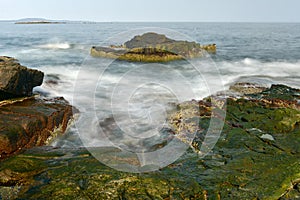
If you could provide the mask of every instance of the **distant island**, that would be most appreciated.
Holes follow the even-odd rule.
[[[40,18],[22,18],[24,19],[12,20],[5,20],[0,21],[1,22],[11,22],[15,24],[89,24],[94,23],[96,22],[86,21],[79,21],[61,20],[55,20]]]
[[[19,22],[15,22],[15,24],[66,24],[66,22],[62,22],[52,21],[29,21],[21,22],[23,21]]]

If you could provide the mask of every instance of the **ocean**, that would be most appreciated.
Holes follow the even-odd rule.
[[[167,126],[165,121],[168,111],[177,103],[193,99],[201,99],[219,91],[225,90],[235,82],[252,82],[267,86],[278,83],[300,88],[300,24],[286,23],[121,23],[43,24],[35,25],[0,22],[0,55],[10,56],[18,59],[22,65],[43,71],[46,75],[42,86],[35,88],[35,92],[50,96],[62,96],[79,109],[81,113],[65,135],[55,140],[52,145],[61,147],[96,146],[116,146],[120,148],[127,148],[131,151],[142,151],[148,138],[152,138],[151,142],[159,141],[161,137],[158,132]],[[217,54],[207,55],[203,58],[189,61],[179,61],[161,64],[134,63],[107,59],[90,57],[89,53],[91,46],[115,44],[119,45],[137,35],[148,31],[152,31],[164,34],[171,38],[195,41],[201,44],[217,44]]]

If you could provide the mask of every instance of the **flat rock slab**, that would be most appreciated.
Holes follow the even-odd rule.
[[[22,98],[12,102],[8,101],[4,102],[0,106],[0,159],[2,159],[25,148],[30,148],[34,146],[44,145],[53,136],[58,133],[54,132],[57,131],[64,132],[70,119],[73,117],[73,107],[69,105],[67,101],[62,98],[42,99],[32,97],[28,98]]]
[[[30,69],[19,64],[16,59],[4,56],[0,56],[0,101],[5,99],[9,99],[11,98],[28,96],[32,95],[32,91],[33,87],[38,86],[42,84],[44,75],[41,71]]]

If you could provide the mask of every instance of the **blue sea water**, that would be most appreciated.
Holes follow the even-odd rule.
[[[83,114],[79,120],[81,128],[72,127],[68,134],[53,144],[60,146],[74,146],[81,145],[77,132],[81,132],[80,138],[89,146],[109,145],[97,135],[99,121],[104,121],[114,115],[117,119],[119,128],[130,132],[131,137],[137,137],[138,133],[145,133],[154,128],[160,127],[166,115],[164,111],[168,103],[184,101],[193,98],[200,99],[221,90],[227,89],[229,85],[237,81],[255,82],[268,86],[274,83],[280,83],[300,88],[300,24],[286,23],[123,23],[63,24],[45,24],[35,25],[0,22],[0,54],[17,58],[23,65],[44,71],[46,76],[43,86],[35,88],[35,91],[45,93],[51,96],[63,96],[78,108]],[[125,62],[115,62],[105,59],[95,60],[89,56],[90,47],[108,43],[120,44],[131,38],[134,33],[145,32],[145,30],[162,31],[161,33],[171,33],[167,36],[180,39],[184,38],[204,44],[217,43],[217,53],[199,62],[200,72],[194,69],[190,63],[175,62],[158,66],[150,65],[142,66],[138,64]],[[124,136],[122,142],[131,139]],[[189,94],[188,90],[192,90],[194,94]],[[189,80],[181,83],[180,79]],[[175,68],[177,72],[170,72]],[[142,82],[149,81],[148,85]],[[127,107],[123,108],[126,103]]]

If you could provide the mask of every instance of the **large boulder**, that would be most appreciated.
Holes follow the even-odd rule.
[[[216,53],[216,44],[200,45],[199,43],[187,41],[178,40],[174,40],[169,38],[164,35],[151,32],[149,32],[142,35],[138,35],[126,42],[120,46],[111,45],[110,47],[95,47],[95,46],[91,48],[91,55],[95,57],[101,57],[110,58],[129,61],[136,62],[166,62],[176,60],[188,59],[192,58],[203,57],[206,52],[211,53]]]
[[[19,152],[25,149],[46,144],[59,133],[62,133],[66,130],[68,122],[72,119],[74,109],[66,100],[61,97],[49,99],[32,95],[32,91],[33,87],[38,86],[42,84],[44,75],[41,71],[30,69],[19,64],[16,59],[8,57],[2,56],[0,58],[0,145],[0,160],[8,157],[15,153]]]
[[[16,59],[4,56],[0,56],[0,100],[8,99],[17,97],[21,97],[28,96],[32,95],[32,91],[33,87],[41,85],[43,81],[43,76],[44,76],[43,72],[37,70],[29,69],[19,64]]]
[[[32,97],[10,102],[1,103],[5,105],[0,105],[0,160],[20,151],[24,149],[47,144],[53,138],[58,134],[62,133],[66,130],[68,122],[72,119],[73,113],[73,107],[68,104],[68,102],[61,97],[48,100]]]

